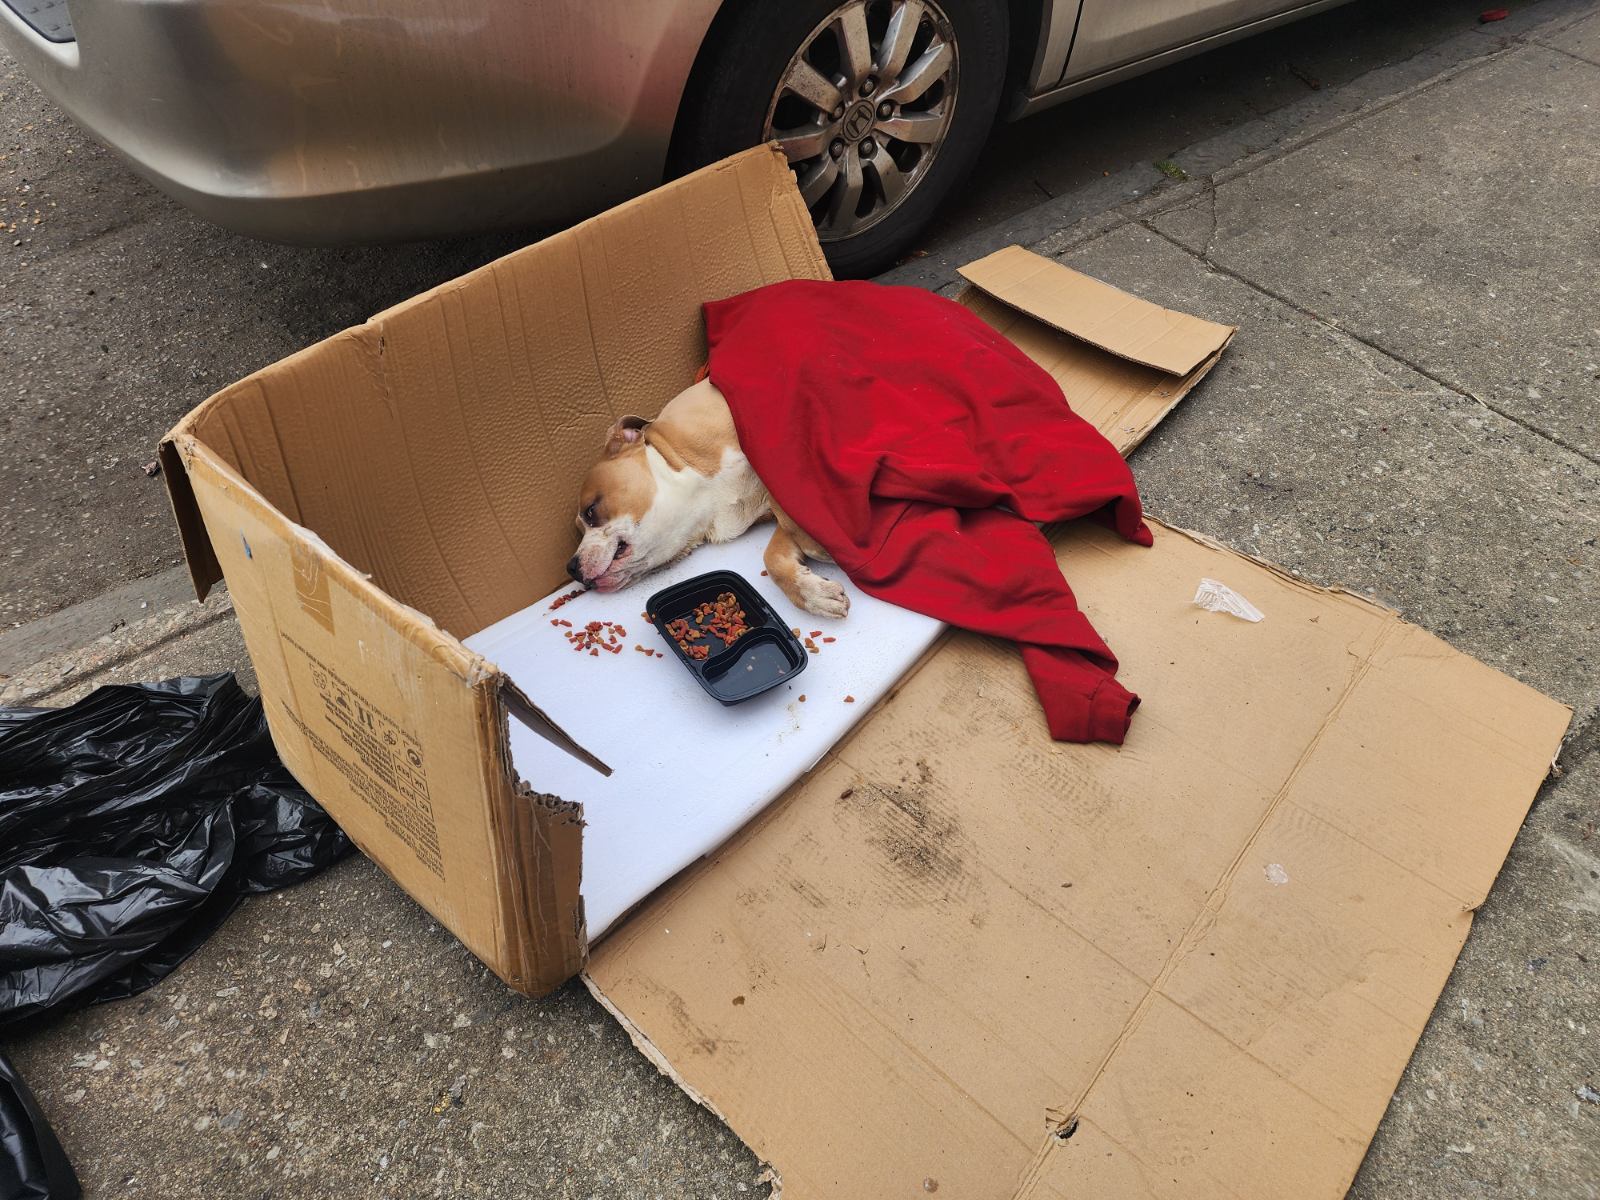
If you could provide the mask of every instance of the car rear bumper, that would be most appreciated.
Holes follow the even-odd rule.
[[[719,0],[480,0],[477,4],[403,0],[70,0],[73,40],[52,43],[0,2],[0,41],[32,78],[83,126],[169,194],[219,224],[261,237],[294,242],[370,241],[569,221],[659,184],[682,88]]]

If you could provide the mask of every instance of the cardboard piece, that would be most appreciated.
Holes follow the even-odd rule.
[[[645,1051],[775,1165],[790,1196],[1201,1196],[1233,1194],[1241,1177],[1265,1195],[1341,1194],[1567,724],[1567,711],[1357,597],[1315,589],[1193,535],[1159,529],[1155,549],[1129,547],[1086,525],[1059,534],[1064,570],[1145,700],[1124,748],[1054,746],[1013,648],[951,633],[812,771],[717,851],[661,888],[591,949],[585,924],[582,808],[513,768],[509,727],[514,717],[595,769],[625,770],[623,754],[564,730],[544,677],[516,679],[462,643],[560,585],[577,485],[616,415],[657,412],[704,361],[700,304],[783,278],[828,275],[783,155],[769,147],[732,158],[431,291],[227,388],[182,421],[162,447],[168,485],[198,590],[226,576],[282,758],[373,859],[514,988],[541,993],[580,971]],[[962,300],[1057,376],[1073,405],[1129,450],[1216,361],[1233,331],[1156,308],[1014,248],[970,266]],[[1192,604],[1202,578],[1238,590],[1267,616],[1254,624]]]
[[[1082,523],[1059,538],[1062,564],[1085,610],[1122,657],[1121,678],[1146,698],[1123,748],[1051,745],[1020,659],[1010,647],[958,632],[808,779],[714,855],[658,894],[593,952],[586,975],[632,1029],[782,1177],[785,1197],[918,1195],[926,1190],[973,1197],[1189,1197],[1250,1195],[1342,1196],[1569,719],[1567,710],[1356,596],[1318,590],[1191,535],[1160,527],[1149,551]],[[1253,624],[1192,606],[1200,578],[1216,578],[1250,596],[1268,618]]]
[[[1100,429],[1127,455],[1213,367],[1234,335],[1234,328],[1159,307],[1020,247],[1010,246],[958,269],[970,285],[955,298],[1016,344],[1056,379],[1076,411]]]

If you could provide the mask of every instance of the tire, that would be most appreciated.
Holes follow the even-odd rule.
[[[948,194],[969,175],[994,123],[1005,81],[1008,47],[1007,0],[730,0],[700,55],[681,106],[669,166],[678,175],[775,137],[783,143],[812,211],[827,258],[836,277],[867,277],[903,257]]]

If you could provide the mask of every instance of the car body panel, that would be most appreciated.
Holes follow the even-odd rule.
[[[1082,0],[1068,68],[1062,79],[1067,82],[1088,77],[1153,56],[1298,7],[1296,0],[1140,0],[1136,4],[1123,0]]]
[[[1035,35],[1036,43],[1032,60],[1033,67],[1024,85],[1025,92],[1029,95],[1037,94],[1057,85],[1064,76],[1082,6],[1081,0],[1047,0],[1042,4],[1040,26]]]
[[[536,23],[523,5],[397,0],[99,0],[75,5],[76,42],[51,44],[0,5],[0,39],[36,82],[79,122],[165,190],[218,223],[271,239],[327,242],[436,234],[444,230],[562,222],[586,215],[659,184],[681,92],[720,0],[541,0]]]
[[[1011,119],[1018,119],[1087,93],[1149,72],[1226,44],[1350,2],[1350,0],[1314,0],[1246,24],[1221,30],[1205,37],[1116,66],[1090,73],[1080,73],[1076,45],[1073,49],[1064,81],[1057,86],[1017,100],[1010,111]],[[1095,0],[1084,0],[1086,5]]]

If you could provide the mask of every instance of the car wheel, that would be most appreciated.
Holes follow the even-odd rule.
[[[789,159],[833,271],[840,277],[860,277],[884,269],[904,254],[945,197],[969,173],[993,123],[1004,81],[1007,50],[1005,0],[796,0],[775,4],[728,1],[732,5],[701,55],[680,113],[672,154],[674,172],[693,169],[765,140],[780,143]]]

